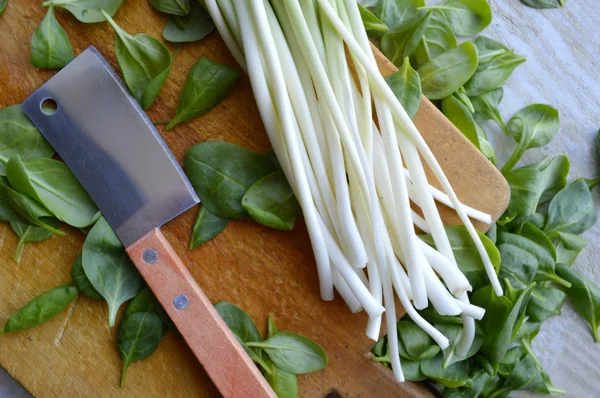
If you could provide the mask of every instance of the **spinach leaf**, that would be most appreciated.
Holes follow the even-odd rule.
[[[553,287],[536,287],[535,291],[537,295],[542,297],[546,300],[544,301],[533,295],[528,304],[526,313],[532,321],[541,322],[553,316],[561,315],[561,309],[567,297],[565,293]]]
[[[278,398],[298,398],[298,389],[297,376],[294,374],[285,372],[275,365],[272,360],[267,357],[265,360],[272,370],[272,372],[263,372],[264,377],[276,393]]]
[[[59,286],[36,297],[9,317],[0,333],[4,333],[18,331],[31,328],[47,321],[64,310],[69,304],[77,298],[78,294],[78,289],[71,283]]]
[[[26,242],[27,243],[38,242],[47,239],[53,235],[54,233],[43,228],[22,222],[15,221],[11,221],[10,225],[12,229],[17,235],[19,239],[14,257],[15,262],[19,257]],[[59,221],[55,218],[51,218],[45,221],[52,227],[56,229],[59,225]]]
[[[544,371],[540,369],[541,380],[537,380],[533,385],[529,386],[528,389],[544,394],[553,396],[564,395],[567,393],[563,390],[554,386],[551,381],[549,375]]]
[[[255,324],[252,320],[246,313],[236,306],[230,303],[222,301],[215,304],[215,308],[232,332],[244,342],[260,342],[262,338]]]
[[[486,158],[488,158],[496,166],[496,157],[495,152],[492,146],[489,142],[487,135],[484,129],[475,121],[475,126],[478,137],[479,144],[479,148]]]
[[[82,257],[83,269],[91,284],[102,296],[108,302],[109,316],[109,327],[114,326],[118,308],[126,301],[134,297],[142,289],[143,281],[137,270],[129,258],[124,248],[116,235],[106,220],[102,217],[96,223],[87,236],[83,246]]]
[[[285,372],[293,374],[302,374],[320,370],[326,366],[328,361],[327,356],[322,347],[315,342],[303,336],[289,332],[279,332],[262,342],[250,342],[246,344],[250,347],[255,347],[263,349],[269,356],[275,365]]]
[[[276,166],[270,161],[269,157],[232,144],[221,142],[203,142],[192,147],[185,155],[184,168],[188,177],[199,196],[204,207],[213,214],[225,218],[243,218],[245,214],[242,204],[242,199],[248,189],[261,178],[276,171]]]
[[[463,386],[466,384],[469,378],[470,368],[470,363],[467,361],[463,361],[455,363],[444,368],[443,363],[443,357],[441,353],[438,356],[421,362],[420,368],[422,373],[429,378],[448,388],[455,388]]]
[[[158,95],[162,86],[170,71],[172,64],[172,55],[165,45],[153,37],[143,34],[131,35],[118,26],[109,15],[102,11],[107,20],[117,34],[116,43],[116,56],[125,81],[129,89],[143,109],[148,109]]]
[[[268,322],[268,327],[267,338],[269,338],[273,336],[275,334],[279,332],[278,328],[276,327],[274,319],[270,316],[269,315]]]
[[[31,62],[36,68],[59,69],[67,65],[74,57],[73,50],[66,33],[55,17],[53,4],[50,4],[46,15],[41,23],[34,32],[31,42]]]
[[[390,87],[411,119],[414,119],[421,103],[421,99],[422,95],[421,90],[421,83],[419,75],[412,67],[408,57],[405,57],[402,65],[399,70],[386,78],[386,82]]]
[[[88,278],[85,273],[83,267],[82,258],[82,254],[79,255],[74,262],[71,269],[71,275],[73,282],[79,291],[81,293],[93,299],[98,300],[102,300],[103,298],[93,286]]]
[[[123,360],[123,368],[121,380],[121,388],[125,386],[127,371],[131,363],[147,358],[156,350],[163,336],[163,325],[159,316],[152,312],[134,312],[125,315],[125,316],[119,327],[118,342],[117,342],[119,351]]]
[[[376,357],[383,357],[384,355],[384,350],[385,350],[387,346],[387,342],[386,341],[387,337],[385,337],[380,340],[376,344],[371,351],[374,355]]]
[[[484,388],[489,381],[491,377],[488,373],[483,370],[479,370],[471,374],[469,386],[457,388],[445,388],[442,393],[443,398],[476,398],[480,396]]]
[[[502,264],[500,270],[499,277],[503,279],[507,279],[513,287],[520,289],[524,289],[532,283],[537,272],[539,264],[536,258],[527,251],[515,246],[507,244],[500,244],[498,247],[502,260]]]
[[[507,393],[514,390],[525,389],[532,385],[537,384],[541,378],[540,371],[531,356],[525,355],[523,359],[519,360],[510,373],[502,386],[489,396],[491,398],[502,396]]]
[[[49,212],[39,203],[25,195],[13,190],[5,185],[1,185],[0,188],[0,192],[4,191],[7,196],[10,205],[22,219],[10,220],[13,221],[23,222],[38,226],[58,235],[63,236],[66,234],[51,225],[52,219],[54,219],[53,215]]]
[[[487,0],[444,0],[434,5],[418,8],[421,9],[430,9],[434,10],[442,16],[450,25],[456,35],[466,37],[475,35],[480,32],[492,22],[492,12]]]
[[[20,155],[23,160],[38,158],[48,158],[52,157],[55,151],[31,122],[22,110],[19,104],[0,109],[0,176],[6,176],[6,164],[11,157],[15,155]]]
[[[126,310],[126,314],[138,312],[151,312],[157,314],[160,318],[163,324],[163,336],[168,331],[170,326],[174,331],[176,328],[169,317],[148,286],[145,286],[129,303]]]
[[[173,15],[183,16],[188,14],[191,10],[190,4],[190,0],[148,0],[149,4],[157,11]]]
[[[558,8],[564,6],[566,2],[566,0],[521,0],[523,4],[524,4],[530,7],[539,9],[554,8]]]
[[[42,3],[42,6],[48,6],[51,4],[56,7],[63,8],[69,11],[80,21],[86,23],[91,23],[102,22],[107,20],[103,14],[107,14],[112,17],[115,14],[122,4],[124,0],[104,0],[100,1],[96,0],[49,0]]]
[[[474,73],[477,67],[477,51],[475,46],[470,42],[466,42],[445,52],[420,67],[418,71],[420,77],[423,94],[432,100],[445,98],[456,91],[468,81]]]
[[[388,27],[378,18],[371,12],[365,8],[359,3],[357,3],[359,8],[360,16],[366,31],[370,35],[378,36],[389,31]]]
[[[429,23],[431,12],[426,12],[423,16],[412,23],[403,26],[397,30],[384,35],[381,40],[381,49],[384,54],[395,66],[400,66],[404,59],[412,54],[420,42]]]
[[[239,73],[228,66],[214,62],[204,57],[198,60],[191,69],[184,85],[175,116],[173,118],[166,127],[167,130],[182,122],[207,113],[225,98],[232,90],[239,79]]]
[[[513,50],[509,50],[502,44],[486,37],[480,37],[475,41],[478,51],[479,57],[479,61],[477,69],[475,73],[465,85],[467,95],[471,96],[475,96],[483,94],[502,86],[510,76],[516,67],[525,62],[527,58],[515,54]]]
[[[568,281],[573,285],[569,288],[560,287],[570,299],[573,306],[577,313],[589,322],[591,326],[593,335],[596,342],[600,342],[600,337],[598,333],[598,328],[600,325],[600,286],[587,278],[582,274],[574,270],[570,267],[562,264],[557,264],[557,274],[562,278]]]
[[[2,15],[5,10],[8,3],[8,0],[0,0],[0,15]]]
[[[582,179],[570,184],[559,192],[555,196],[550,203],[548,211],[548,220],[544,230],[545,233],[550,234],[554,232],[563,232],[577,235],[584,232],[596,223],[597,216],[592,196],[588,186]]]
[[[509,216],[526,215],[524,216],[533,215],[536,211],[538,205],[542,204],[553,198],[556,193],[563,189],[566,184],[566,178],[568,174],[570,166],[568,158],[563,155],[558,155],[552,159],[547,158],[538,163],[510,171],[505,175],[511,189],[511,198],[505,215]]]
[[[46,158],[34,159],[23,162],[19,155],[14,155],[7,164],[7,175],[10,182],[17,190],[29,196],[45,206],[49,210],[60,220],[74,227],[83,228],[92,224],[98,211],[97,207],[87,192],[67,166],[62,162]]]
[[[441,109],[444,114],[452,123],[456,127],[469,139],[469,141],[478,148],[480,148],[479,136],[476,124],[472,114],[466,106],[458,99],[454,95],[450,95],[442,100],[441,105]]]
[[[440,348],[431,337],[411,320],[399,320],[397,326],[397,330],[399,341],[399,348],[400,356],[413,361],[417,361],[432,358],[440,352]]]
[[[26,219],[16,210],[18,209],[12,206],[11,199],[11,192],[14,192],[8,185],[8,180],[4,177],[0,176],[0,221],[9,222],[27,223]],[[19,193],[14,193],[20,195]]]
[[[450,27],[444,19],[433,14],[429,19],[428,25],[419,44],[412,55],[411,62],[418,68],[431,60],[444,53],[448,50],[457,46],[457,41],[455,36]]]
[[[455,363],[469,358],[475,355],[479,350],[483,342],[484,337],[480,328],[476,327],[476,334],[472,344],[467,353],[464,357],[457,354],[455,350],[463,334],[464,330],[463,325],[451,324],[435,324],[434,326],[445,336],[449,339],[450,344],[449,347],[442,351],[443,355],[443,369]]]
[[[259,224],[276,229],[283,230],[292,230],[294,226],[297,214],[300,214],[300,206],[286,178],[282,171],[277,171],[264,177],[252,185],[245,194],[242,199],[242,205],[245,211]]]
[[[202,7],[198,1],[191,1],[191,10],[189,14],[184,16],[170,15],[165,25],[163,32],[163,36],[165,40],[175,43],[192,42],[199,41],[215,30],[214,24],[207,11]]]
[[[570,266],[572,266],[582,249],[586,247],[588,243],[587,240],[577,235],[561,232],[554,232],[548,235],[556,249],[557,264],[564,264]]]
[[[193,226],[189,247],[190,251],[204,243],[212,239],[222,232],[229,223],[229,219],[220,217],[207,210],[205,206],[202,206],[199,210]]]
[[[487,274],[480,256],[469,234],[464,226],[447,226],[445,229],[447,234],[457,262],[460,269],[464,274],[475,291],[485,286],[488,282]],[[482,233],[478,233],[494,267],[497,271],[500,267],[500,253],[492,241]],[[420,235],[421,239],[430,245],[434,246],[433,238],[429,235]],[[461,323],[460,319],[456,318],[458,323]]]
[[[503,97],[503,88],[501,87],[470,99],[474,109],[474,117],[476,121],[481,122],[487,120],[492,120],[496,122],[504,132],[508,135],[508,131],[503,121],[498,107]]]
[[[370,11],[388,27],[390,31],[395,31],[403,25],[412,21],[417,13],[417,8],[425,5],[425,0],[377,0],[376,4],[375,4],[370,7]]]
[[[490,284],[478,290],[473,295],[472,300],[472,304],[486,308],[486,314],[479,323],[484,333],[485,337],[481,347],[480,352],[489,362],[492,368],[496,368],[507,352],[513,337],[513,329],[526,307],[534,284],[528,286],[525,290],[513,289],[509,283],[505,281],[507,288],[514,291],[513,300],[506,296],[497,296]]]
[[[550,143],[558,131],[560,124],[558,111],[548,105],[540,104],[534,104],[526,107],[515,114],[508,122],[507,127],[510,134],[518,144],[516,149],[502,169],[502,173],[506,175],[517,163],[527,149],[541,147]]]

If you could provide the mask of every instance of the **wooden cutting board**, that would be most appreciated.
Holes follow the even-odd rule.
[[[245,221],[233,221],[220,236],[192,252],[186,249],[196,208],[168,223],[163,230],[210,299],[230,301],[249,313],[264,334],[268,315],[274,315],[279,328],[303,334],[319,342],[328,354],[329,364],[326,370],[298,377],[301,397],[322,397],[336,390],[341,396],[380,397],[429,395],[422,387],[408,383],[396,384],[388,370],[370,361],[367,356],[373,344],[364,335],[367,319],[365,313],[353,315],[340,299],[324,303],[319,296],[316,267],[305,227],[301,219],[293,232],[280,232]],[[166,335],[153,357],[130,366],[125,390],[119,388],[121,361],[115,345],[117,328],[108,329],[106,304],[81,296],[64,312],[45,324],[27,331],[0,336],[0,363],[35,396],[42,397],[198,397],[218,396],[216,390],[183,341],[172,332]],[[70,279],[70,267],[82,247],[84,236],[76,230],[62,226],[68,236],[55,236],[39,244],[28,244],[16,263],[12,258],[18,239],[6,224],[0,224],[0,322],[35,296]],[[453,127],[433,105],[425,100],[417,116],[417,124],[442,165],[463,202],[499,217],[508,203],[509,189],[501,174]],[[270,146],[261,122],[248,79],[244,76],[233,93],[210,113],[162,134],[175,155],[180,161],[188,147],[205,140],[223,140],[258,151],[268,151]],[[29,43],[33,32],[46,13],[38,0],[10,0],[0,23],[0,107],[19,103],[53,75],[52,71],[37,70],[29,63]],[[238,68],[216,32],[201,42],[182,46],[160,96],[148,112],[153,121],[169,120],[177,106],[178,97],[190,67],[202,55]],[[77,55],[92,44],[108,58],[118,71],[114,53],[114,31],[105,23],[87,25],[76,21],[69,13],[56,9],[57,18],[67,32]],[[129,33],[141,32],[160,37],[165,17],[153,11],[145,0],[127,0],[114,18]],[[381,70],[386,75],[395,71],[394,66],[382,59]],[[450,223],[457,221],[453,213],[443,208],[444,219]]]

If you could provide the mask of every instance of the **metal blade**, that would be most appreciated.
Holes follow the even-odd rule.
[[[198,197],[176,160],[152,123],[109,64],[95,48],[90,47],[54,76],[22,104],[22,108],[74,173],[93,199],[126,248],[153,229],[158,227],[199,202]],[[50,115],[43,111],[41,104],[48,99],[56,101],[56,112]]]

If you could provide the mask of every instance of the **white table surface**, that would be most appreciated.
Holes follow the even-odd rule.
[[[500,107],[505,121],[521,108],[532,103],[547,103],[559,109],[561,120],[561,131],[548,148],[531,150],[525,155],[522,163],[534,162],[547,155],[566,154],[571,160],[571,178],[600,176],[600,160],[595,150],[595,136],[600,126],[600,17],[598,0],[568,0],[566,7],[560,9],[538,10],[523,6],[519,0],[490,0],[494,14],[494,21],[483,33],[516,49],[518,53],[527,56],[527,62],[517,69],[506,85],[504,99]],[[600,397],[600,344],[595,344],[588,325],[567,304],[563,308],[563,314],[546,322],[533,344],[535,350],[555,385],[567,391],[567,397]],[[574,267],[600,284],[600,223],[585,234],[590,243],[580,256]],[[492,123],[485,126],[496,150],[500,166],[506,160],[516,144],[499,131]],[[22,398],[31,396],[0,368],[0,397]],[[600,195],[594,191],[595,204],[600,207]]]

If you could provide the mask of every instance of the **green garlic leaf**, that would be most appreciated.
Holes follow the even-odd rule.
[[[276,167],[266,155],[260,154],[235,145],[223,142],[204,142],[194,146],[186,152],[184,163],[184,169],[190,181],[201,200],[202,205],[210,212],[220,217],[227,218],[243,218],[246,214],[242,206],[242,198],[250,187],[263,177],[276,171]]]
[[[124,388],[128,369],[131,364],[136,361],[142,360],[152,355],[158,346],[163,336],[163,325],[159,316],[152,312],[135,312],[126,314],[119,327],[118,341],[117,342],[119,351],[123,360],[123,368],[121,380],[121,387]]]
[[[564,279],[568,281],[573,285],[569,288],[560,287],[570,299],[573,306],[577,313],[590,323],[595,342],[600,342],[600,337],[598,333],[598,328],[600,325],[600,286],[587,278],[582,274],[578,272],[566,265],[557,264],[557,274]]]
[[[188,14],[191,10],[190,4],[190,0],[148,0],[150,5],[157,11],[173,15],[183,16]]]
[[[183,88],[176,113],[174,117],[166,127],[167,130],[172,128],[176,125],[187,120],[206,114],[224,99],[232,90],[239,79],[239,73],[228,66],[211,61],[203,57],[196,62],[190,71]]]
[[[104,298],[108,302],[109,316],[109,327],[114,326],[118,308],[126,301],[136,296],[143,286],[143,280],[129,257],[120,241],[106,220],[102,217],[96,223],[87,236],[83,246],[82,257],[83,268],[86,275],[93,286]]]
[[[229,219],[220,217],[207,210],[205,206],[202,206],[198,212],[194,223],[190,240],[189,249],[190,251],[214,238],[222,232],[229,223]]]
[[[566,2],[566,0],[521,0],[523,4],[524,4],[530,7],[539,9],[554,8],[558,8],[564,6]]]
[[[479,135],[473,115],[465,105],[458,99],[454,95],[450,95],[442,100],[441,105],[441,109],[444,114],[452,123],[460,131],[469,139],[473,145],[480,149]]]
[[[242,199],[242,205],[244,209],[250,216],[253,220],[262,225],[272,228],[282,230],[292,230],[294,226],[297,214],[302,210],[285,176],[282,171],[277,171],[262,178],[252,185],[245,194]]]
[[[305,374],[323,369],[328,364],[327,355],[319,344],[303,336],[289,332],[279,332],[262,342],[251,342],[247,344],[250,347],[256,347],[264,350],[276,366],[285,372],[293,374]]]
[[[507,129],[512,137],[518,144],[516,149],[502,169],[502,173],[506,175],[517,163],[527,149],[541,147],[550,143],[560,128],[559,114],[557,110],[548,105],[542,104],[534,104],[526,107],[515,114],[509,121],[507,125]]]
[[[72,283],[59,286],[36,297],[9,317],[0,333],[5,333],[18,331],[31,328],[47,321],[64,310],[69,304],[77,298],[78,294],[78,290]]]
[[[371,12],[358,3],[359,10],[362,21],[365,28],[369,35],[373,35],[378,36],[384,33],[389,31],[388,27],[378,18]]]
[[[480,32],[492,22],[492,12],[489,3],[485,0],[443,0],[435,5],[418,8],[421,9],[432,9],[447,21],[457,36],[469,37],[475,35]]]
[[[41,23],[34,32],[31,42],[31,62],[36,68],[55,69],[59,69],[67,65],[70,61],[74,59],[74,53],[66,33],[55,17],[54,12],[54,6],[50,4],[46,15]]]
[[[405,24],[411,22],[417,16],[417,8],[425,5],[425,0],[377,0],[376,3],[367,7],[372,13],[388,27],[390,31],[395,31]]]
[[[11,184],[19,191],[36,200],[47,208],[58,219],[74,227],[83,228],[92,224],[96,218],[98,210],[95,204],[87,192],[66,164],[56,160],[43,158],[27,160],[23,162],[19,155],[14,155],[7,164],[7,177]]]
[[[471,77],[474,73],[477,67],[477,51],[475,46],[470,42],[465,42],[457,47],[449,50],[433,59],[419,68],[418,72],[421,79],[421,84],[424,95],[433,100],[447,97],[464,85]]]
[[[80,21],[86,23],[91,23],[102,22],[106,20],[104,13],[105,13],[112,17],[115,14],[122,4],[124,0],[49,0],[42,3],[42,6],[48,6],[51,4],[57,7],[66,9],[70,12]]]
[[[409,58],[405,57],[402,65],[399,70],[386,78],[386,82],[390,87],[411,119],[414,119],[421,103],[422,94],[421,91],[421,83],[419,75],[411,66]]]
[[[411,61],[417,69],[434,58],[457,46],[457,40],[451,28],[443,18],[439,17],[434,14],[429,18],[429,22],[421,40],[411,57]]]
[[[560,232],[569,233],[577,235],[584,232],[596,223],[597,217],[595,206],[590,190],[586,183],[582,179],[570,184],[559,192],[554,197],[550,203],[548,211],[548,220],[544,229],[545,234],[550,234],[554,232]]]
[[[198,1],[193,0],[191,3],[191,10],[189,14],[184,16],[170,15],[165,25],[163,32],[163,37],[168,41],[174,43],[194,42],[202,39],[215,30],[214,24],[207,11],[202,7]]]
[[[55,151],[31,122],[22,110],[20,104],[7,107],[0,110],[0,176],[6,176],[6,164],[12,156],[19,155],[24,161],[29,159],[38,158],[50,158],[54,155]]]
[[[51,237],[54,233],[43,228],[22,222],[12,221],[10,223],[11,228],[17,235],[19,239],[14,257],[15,262],[19,257],[25,244],[26,243],[33,243],[42,241]],[[52,218],[45,220],[47,224],[54,228],[58,227],[60,223],[58,219]]]
[[[121,29],[110,16],[103,11],[104,15],[117,34],[116,43],[116,56],[125,81],[132,94],[144,110],[148,109],[158,95],[162,86],[170,71],[172,64],[172,57],[170,52],[164,44],[155,38],[144,34],[137,34],[133,36]]]
[[[381,49],[385,56],[396,66],[400,66],[404,59],[412,54],[420,42],[428,26],[431,14],[431,12],[423,14],[422,18],[416,19],[413,23],[405,25],[392,32],[383,35],[381,42]]]
[[[71,275],[73,282],[79,291],[86,296],[96,300],[102,300],[103,298],[101,294],[95,289],[86,275],[83,267],[82,260],[82,256],[81,252],[74,262],[71,269]]]

